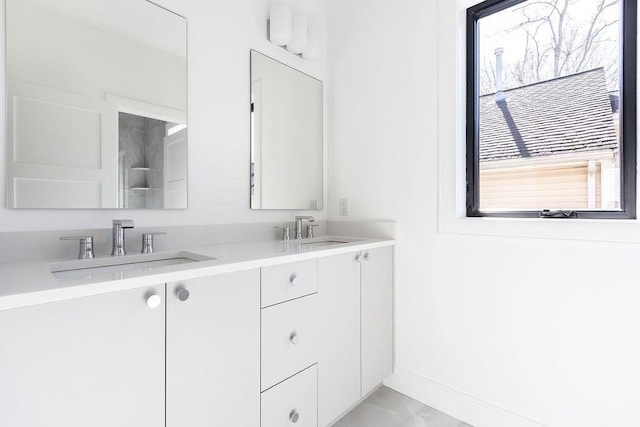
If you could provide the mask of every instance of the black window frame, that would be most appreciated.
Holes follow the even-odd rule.
[[[621,79],[620,84],[620,131],[621,180],[620,184],[621,194],[621,210],[584,210],[566,211],[552,217],[591,219],[636,219],[636,176],[637,160],[636,137],[636,111],[637,27],[637,0],[620,0],[622,11],[622,46],[620,58]],[[479,188],[479,96],[478,49],[478,20],[530,0],[487,0],[467,9],[467,91],[466,130],[466,217],[488,217],[537,218],[543,216],[540,211],[524,211],[520,210],[493,212],[480,211]]]

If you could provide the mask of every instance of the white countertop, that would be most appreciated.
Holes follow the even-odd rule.
[[[157,252],[151,255],[155,260],[165,254],[169,257],[193,254],[203,257],[210,257],[216,259],[155,268],[150,272],[134,270],[118,274],[118,277],[106,277],[102,274],[95,277],[76,280],[59,280],[50,272],[62,263],[92,266],[105,259],[113,260],[114,257],[99,257],[93,260],[56,260],[8,263],[0,265],[0,311],[27,306],[149,286],[232,272],[328,256],[393,245],[395,240],[334,236],[325,236],[313,239],[282,241],[267,241],[228,243],[186,248],[177,251]],[[348,241],[346,243],[314,248],[302,248],[300,244],[327,240]],[[146,256],[138,253],[117,258],[124,263],[129,259],[139,262]]]

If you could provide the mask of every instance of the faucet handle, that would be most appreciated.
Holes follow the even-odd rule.
[[[134,223],[132,220],[126,219],[114,219],[113,222],[113,226],[118,225],[122,228],[125,229],[134,228]]]
[[[313,238],[314,236],[314,228],[319,226],[319,224],[307,224],[307,238]]]
[[[164,232],[154,232],[150,233],[143,233],[142,236],[142,246],[141,253],[153,253],[154,251],[154,236],[159,235],[165,235],[168,233]]]
[[[78,259],[91,259],[95,258],[93,250],[93,236],[64,236],[59,238],[62,240],[79,240],[79,252]]]
[[[286,241],[290,240],[290,226],[275,226],[274,228],[283,230],[282,231],[281,240]]]

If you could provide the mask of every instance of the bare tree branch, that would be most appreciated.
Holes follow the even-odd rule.
[[[618,53],[617,44],[619,19],[613,8],[620,4],[620,0],[531,0],[509,11],[520,15],[520,19],[514,24],[507,20],[509,28],[503,29],[509,37],[522,38],[521,51],[505,52],[503,76],[505,87],[514,87],[601,67],[605,70],[608,87],[613,90],[618,86]],[[481,65],[481,82],[483,89],[489,92],[495,90],[495,62],[490,54],[485,57]]]

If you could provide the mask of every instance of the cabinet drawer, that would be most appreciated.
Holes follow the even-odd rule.
[[[261,341],[261,390],[264,390],[287,378],[317,362],[317,343],[318,327],[317,322],[318,316],[317,295],[312,295],[261,310],[261,322],[262,326]]]
[[[289,379],[262,393],[261,398],[261,427],[276,427],[287,426],[293,423],[297,427],[317,427],[317,364],[309,368]]]
[[[261,269],[261,307],[266,307],[283,302],[287,301],[317,292],[317,260],[308,260],[299,262],[267,267]]]

